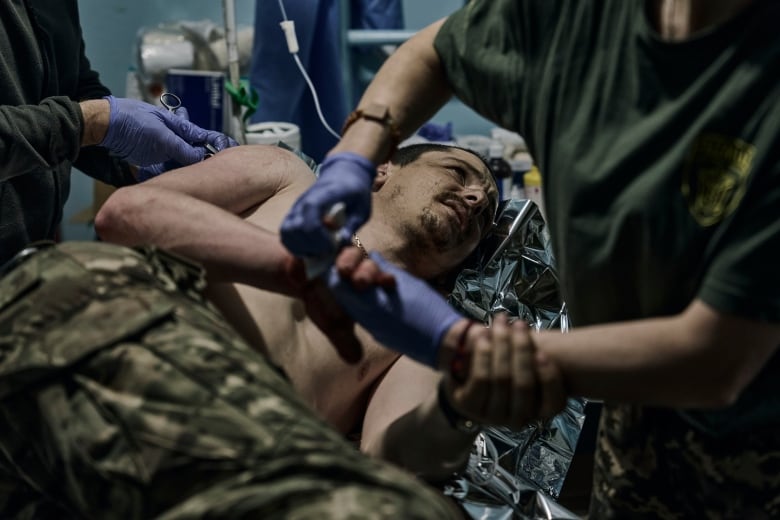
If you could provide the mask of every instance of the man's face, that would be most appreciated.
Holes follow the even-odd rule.
[[[391,198],[398,215],[393,218],[402,226],[405,235],[409,238],[414,246],[431,255],[431,260],[444,268],[451,268],[462,262],[491,228],[498,203],[498,192],[489,169],[477,156],[464,150],[452,149],[444,151],[433,150],[423,153],[418,159],[402,167],[391,165],[392,171],[383,190]]]

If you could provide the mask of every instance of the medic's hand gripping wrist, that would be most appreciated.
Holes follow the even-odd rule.
[[[342,280],[335,268],[331,267],[325,275],[326,282],[338,301],[356,322],[363,326],[380,343],[430,367],[437,368],[438,353],[443,336],[462,317],[435,291],[423,281],[388,262],[375,251],[369,255],[382,270],[393,275],[396,281],[395,288],[373,287],[364,291],[355,290],[349,281]]]
[[[137,166],[149,166],[170,161],[183,165],[188,165],[201,161],[205,156],[204,145],[209,144],[214,147],[225,147],[231,140],[218,132],[208,131],[168,111],[138,100],[107,96],[110,106],[110,112],[108,129],[104,138],[100,145],[107,148],[120,157]]]
[[[349,242],[353,233],[367,220],[370,214],[372,185],[377,172],[374,164],[363,156],[349,152],[340,152],[327,157],[320,167],[319,178],[295,203],[282,223],[280,232],[282,241],[289,251],[298,256],[314,258],[321,258],[334,255],[340,246]],[[333,206],[340,202],[344,203],[346,213],[344,225],[340,232],[338,243],[334,244],[331,231],[324,225],[323,218]]]

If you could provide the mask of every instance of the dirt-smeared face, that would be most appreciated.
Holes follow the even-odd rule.
[[[393,217],[415,247],[437,257],[439,265],[453,267],[463,261],[490,229],[498,204],[498,191],[490,171],[480,158],[465,150],[454,148],[446,150],[433,150],[424,152],[414,161],[403,166],[391,166],[383,191],[397,213]]]

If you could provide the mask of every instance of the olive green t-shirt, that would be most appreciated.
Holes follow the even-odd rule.
[[[543,175],[543,189],[561,287],[574,327],[680,313],[696,297],[722,312],[780,323],[780,54],[776,24],[780,17],[780,2],[758,0],[730,21],[677,44],[661,41],[651,24],[643,0],[473,0],[446,21],[434,43],[455,94],[478,112],[503,127],[520,132]],[[780,365],[777,354],[748,394],[772,393],[774,420],[780,421]],[[704,418],[719,421],[717,413]]]

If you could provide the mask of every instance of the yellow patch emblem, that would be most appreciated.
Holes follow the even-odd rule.
[[[750,172],[755,152],[755,146],[738,139],[716,134],[703,134],[695,140],[689,152],[684,169],[681,190],[687,202],[690,213],[701,226],[705,227],[717,224],[734,211],[743,197],[747,178]]]

